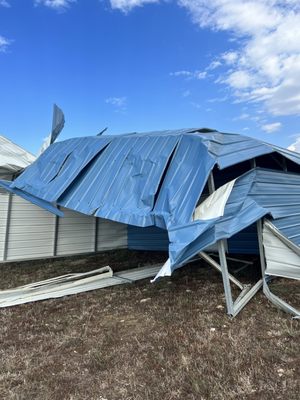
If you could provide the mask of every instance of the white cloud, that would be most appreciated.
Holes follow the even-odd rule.
[[[217,60],[215,60],[211,62],[207,68],[207,70],[213,70],[221,66],[222,65],[221,61]]]
[[[227,83],[231,88],[236,89],[244,89],[251,88],[255,82],[254,83],[255,79],[251,74],[244,70],[237,70],[229,74],[229,76],[225,79],[221,79],[220,82]]]
[[[280,122],[276,122],[274,123],[266,124],[261,126],[261,129],[267,133],[273,133],[279,130],[280,130],[280,129],[282,125]]]
[[[59,11],[63,11],[67,9],[71,4],[72,3],[76,2],[76,0],[35,0],[35,5],[43,5],[52,9]]]
[[[6,51],[8,46],[11,44],[11,40],[9,40],[6,38],[0,35],[0,52],[4,52]]]
[[[110,0],[111,7],[114,9],[117,9],[125,13],[127,13],[132,9],[136,7],[142,6],[146,4],[153,3],[157,3],[161,0]]]
[[[225,62],[225,63],[230,65],[235,63],[238,59],[239,55],[237,52],[233,51],[229,51],[222,54],[221,57]]]
[[[210,103],[219,103],[224,102],[228,100],[228,96],[227,95],[222,97],[217,97],[206,100]]]
[[[249,101],[263,104],[268,112],[274,115],[300,115],[300,2],[295,0],[209,0],[178,0],[179,4],[188,10],[192,17],[194,22],[203,27],[218,31],[227,31],[235,40],[235,50],[221,54],[218,59],[227,69],[226,74],[217,80],[232,89],[232,94],[241,101]]]
[[[225,53],[218,55],[206,69],[213,70],[222,65],[226,72],[215,81],[224,85],[230,89],[233,96],[240,101],[257,103],[272,115],[300,115],[300,0],[177,0],[177,4],[188,11],[193,21],[201,27],[217,31],[226,31],[234,41],[234,49]],[[133,7],[155,2],[157,0],[110,0],[112,7],[128,12]]]
[[[238,121],[251,119],[251,115],[247,113],[243,113],[239,116],[234,118],[233,121]]]
[[[8,8],[10,7],[10,3],[6,0],[0,0],[0,6]]]
[[[292,151],[299,152],[300,154],[300,136],[298,137],[297,137],[296,141],[289,146],[288,149]]]
[[[114,107],[115,111],[125,111],[127,106],[127,97],[123,96],[125,97],[110,97],[105,100],[106,103],[111,105]]]
[[[169,76],[180,77],[180,76],[188,79],[199,79],[197,80],[205,79],[207,75],[207,72],[205,71],[201,71],[195,70],[197,71],[179,70],[181,71],[171,72]]]

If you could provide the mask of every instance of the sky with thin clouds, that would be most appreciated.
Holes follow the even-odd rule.
[[[56,103],[64,110],[66,122],[61,139],[77,136],[94,135],[108,126],[107,135],[136,131],[148,131],[189,127],[208,127],[227,132],[233,132],[255,137],[278,145],[300,151],[300,2],[296,0],[109,0],[0,0],[0,133],[35,153],[51,128],[52,104]]]

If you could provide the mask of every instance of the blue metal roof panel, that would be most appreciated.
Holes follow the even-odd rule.
[[[121,222],[144,226],[153,225],[154,221],[151,212],[154,206],[155,198],[166,166],[181,136],[177,135],[157,136],[141,136],[116,138],[97,159],[80,180],[72,185],[59,200],[59,204],[87,214],[93,214],[99,217],[116,220]]]
[[[91,160],[109,144],[112,138],[106,137],[90,137],[70,139],[63,142],[57,142],[52,145],[30,166],[26,170],[22,175],[13,182],[12,187],[16,187],[38,197],[51,202],[56,200],[73,181]]]
[[[300,157],[257,140],[238,135],[192,129],[188,130],[167,131],[144,134],[130,134],[119,136],[105,136],[73,139],[53,145],[10,186],[49,202],[57,201],[59,205],[84,213],[138,226],[150,226],[167,227],[170,233],[170,253],[173,265],[178,265],[191,253],[215,243],[217,239],[230,237],[253,223],[264,215],[271,214],[276,219],[300,214],[300,205],[298,201],[300,182],[300,175],[281,172],[257,169],[247,173],[237,179],[225,209],[224,217],[208,222],[191,222],[191,217],[209,174],[216,163],[221,169],[264,154],[277,152],[300,164]]]
[[[215,163],[215,161],[207,151],[206,146],[199,140],[197,136],[189,135],[183,135],[179,141],[173,157],[170,164],[160,190],[158,194],[154,209],[156,221],[156,225],[162,227],[166,227],[160,222],[161,216],[170,216],[169,224],[179,223],[183,223],[191,220],[193,212],[207,180],[209,174]]]
[[[32,203],[56,215],[63,217],[64,213],[55,206],[52,204],[48,202],[29,194],[19,189],[10,187],[12,181],[0,180],[0,187],[1,187],[10,193],[15,194]]]
[[[188,259],[207,247],[212,245],[221,239],[227,239],[250,226],[256,221],[266,215],[270,215],[273,224],[287,237],[299,246],[300,236],[297,229],[300,225],[300,175],[278,171],[274,171],[256,168],[237,179],[229,198],[225,207],[224,216],[215,219],[204,221],[196,221],[179,226],[172,226],[169,230],[171,266],[174,269],[186,262]],[[291,213],[297,215],[296,221],[290,217]],[[293,220],[295,226],[291,227]]]

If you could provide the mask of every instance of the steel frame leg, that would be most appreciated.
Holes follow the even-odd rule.
[[[232,297],[230,282],[226,257],[225,248],[223,240],[219,240],[221,241],[218,241],[218,249],[220,261],[220,263],[222,270],[222,276],[225,295],[226,304],[227,308],[227,313],[232,316],[233,316],[234,312],[234,305]]]
[[[226,304],[227,308],[227,312],[230,316],[235,317],[262,287],[263,285],[263,279],[261,279],[253,286],[248,285],[244,285],[244,287],[241,293],[235,301],[233,300],[230,283],[230,275],[228,271],[228,268],[224,243],[222,239],[218,243],[218,248],[220,263],[222,270],[222,276],[225,295]]]

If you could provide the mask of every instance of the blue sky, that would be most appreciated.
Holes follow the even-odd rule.
[[[108,133],[117,133],[189,127],[210,127],[223,131],[241,133],[286,147],[294,143],[294,149],[300,149],[300,11],[299,0],[185,0],[172,1],[138,0],[0,0],[0,133],[36,154],[44,138],[50,132],[53,102],[57,103],[65,112],[66,124],[60,139],[76,136],[94,135],[108,126]]]

